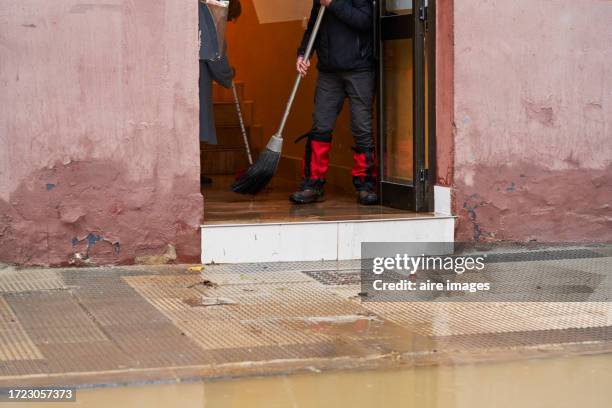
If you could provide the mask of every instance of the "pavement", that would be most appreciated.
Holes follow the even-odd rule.
[[[211,265],[201,268],[184,265],[80,268],[61,269],[0,267],[0,386],[75,386],[84,387],[218,379],[341,370],[369,370],[431,365],[474,363],[604,353],[612,352],[612,302],[572,296],[570,301],[493,302],[489,301],[439,301],[382,302],[365,300],[360,283],[360,261],[316,262],[223,265]],[[495,264],[496,273],[509,277],[521,270],[558,269],[609,278],[612,273],[612,251],[607,250],[557,251],[542,257],[501,256]],[[578,294],[584,294],[584,287],[572,286]]]

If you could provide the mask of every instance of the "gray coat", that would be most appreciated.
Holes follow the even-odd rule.
[[[200,95],[200,140],[210,144],[217,144],[213,105],[212,90],[212,85],[214,81],[227,88],[231,88],[234,72],[230,65],[225,50],[221,54],[218,49],[217,33],[214,24],[213,19],[207,6],[199,0],[199,7],[200,65],[199,93]]]

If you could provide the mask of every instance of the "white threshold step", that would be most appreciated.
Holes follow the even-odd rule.
[[[219,263],[287,262],[294,261],[345,260],[361,259],[361,242],[454,242],[455,216],[426,214],[421,217],[363,220],[296,222],[282,222],[247,224],[218,224],[201,226],[202,264]]]

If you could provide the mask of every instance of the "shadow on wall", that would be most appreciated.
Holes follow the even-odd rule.
[[[150,179],[137,182],[128,179],[122,162],[103,160],[56,165],[33,173],[11,195],[10,203],[0,199],[0,261],[19,264],[60,266],[68,265],[123,264],[140,263],[199,262],[200,252],[199,226],[201,219],[193,214],[201,214],[202,200],[197,183],[193,185],[182,180],[174,180],[171,190],[165,187],[156,173]],[[91,182],[83,183],[83,180],[95,180],[95,185]]]

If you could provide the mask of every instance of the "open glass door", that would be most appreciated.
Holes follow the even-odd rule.
[[[377,24],[379,73],[378,88],[378,133],[382,204],[390,207],[416,211],[431,211],[431,183],[428,165],[430,161],[427,156],[432,146],[428,146],[428,132],[432,127],[427,121],[428,102],[427,97],[428,92],[426,69],[425,37],[428,0],[378,0],[377,5]]]

